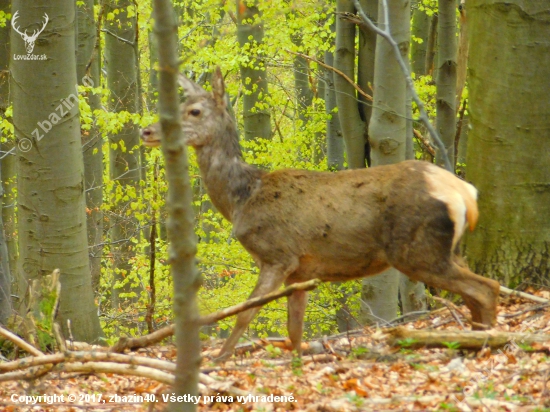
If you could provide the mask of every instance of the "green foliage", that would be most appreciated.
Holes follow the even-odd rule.
[[[460,343],[458,342],[442,342],[442,344],[446,346],[449,349],[456,350],[460,348]]]
[[[1,28],[5,27],[8,23],[7,22],[12,18],[11,13],[6,13],[5,11],[1,10],[0,11],[0,28]]]
[[[411,347],[418,342],[416,339],[412,338],[406,338],[402,340],[397,341],[399,342],[397,343],[403,348],[409,348]]]

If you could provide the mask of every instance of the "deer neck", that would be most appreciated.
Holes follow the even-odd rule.
[[[246,163],[243,159],[236,132],[230,139],[217,139],[215,144],[196,148],[197,158],[202,177],[208,194],[214,205],[227,220],[232,221],[232,217],[250,196],[252,192],[260,183],[261,176],[266,173]]]

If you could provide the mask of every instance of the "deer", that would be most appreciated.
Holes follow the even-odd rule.
[[[357,279],[378,274],[393,266],[412,280],[459,294],[471,312],[472,328],[488,329],[495,325],[499,286],[497,281],[475,274],[467,268],[459,254],[459,242],[466,228],[473,230],[478,219],[477,190],[472,185],[434,164],[415,160],[369,168],[329,172],[288,169],[266,172],[243,161],[236,124],[229,111],[223,76],[218,66],[211,77],[211,93],[181,74],[179,80],[187,99],[181,104],[181,125],[185,144],[194,148],[203,182],[214,206],[233,226],[233,234],[249,253],[259,268],[259,276],[250,298],[273,292],[285,285],[316,279],[326,282]],[[297,291],[287,298],[287,327],[292,349],[300,356],[304,317],[308,298],[306,291]],[[238,314],[235,326],[218,355],[216,361],[223,361],[232,355],[234,348],[259,309],[253,308]],[[154,147],[161,143],[160,123],[156,123],[142,130],[141,137],[144,145]]]

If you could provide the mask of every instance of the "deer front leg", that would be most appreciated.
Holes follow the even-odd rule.
[[[303,332],[303,327],[305,311],[307,305],[308,295],[307,291],[297,291],[288,297],[288,312],[287,327],[290,340],[292,344],[292,349],[296,351],[299,357],[302,352],[301,347],[301,343]]]
[[[262,264],[258,281],[249,299],[264,295],[277,290],[281,286],[288,275],[290,270],[294,270],[295,266],[290,267],[286,265],[269,265]],[[217,362],[222,362],[231,356],[236,345],[244,332],[260,308],[253,308],[238,314],[236,324],[231,334],[224,344],[218,356],[215,360]]]

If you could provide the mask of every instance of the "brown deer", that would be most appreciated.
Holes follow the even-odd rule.
[[[258,282],[250,297],[256,297],[276,290],[282,286],[317,278],[323,281],[343,281],[375,275],[393,266],[412,279],[460,294],[470,310],[474,328],[487,328],[495,325],[499,283],[473,273],[462,264],[456,252],[466,226],[473,230],[478,217],[476,188],[430,162],[407,161],[391,165],[333,173],[302,170],[280,170],[268,173],[245,163],[242,157],[235,123],[228,112],[223,77],[218,67],[212,78],[212,92],[208,92],[182,75],[180,81],[187,98],[182,105],[182,127],[186,144],[194,147],[203,179],[212,202],[225,218],[233,223],[235,236],[253,257],[260,270]],[[288,330],[293,349],[300,352],[307,292],[296,292],[288,298]],[[239,339],[259,309],[251,309],[238,315],[236,326],[222,348],[218,360],[230,356]],[[141,131],[144,144],[152,147],[160,144],[160,127],[158,123]]]

